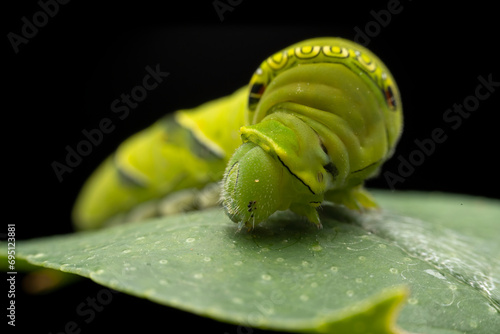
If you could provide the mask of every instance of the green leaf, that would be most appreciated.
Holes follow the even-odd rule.
[[[289,212],[281,212],[251,232],[236,232],[236,226],[218,209],[197,212],[96,231],[18,242],[16,255],[34,264],[84,276],[113,289],[226,322],[247,326],[294,332],[335,333],[399,333],[403,330],[424,333],[492,333],[500,327],[500,204],[497,200],[445,194],[376,192],[375,197],[384,210],[358,214],[339,207],[325,206],[322,213],[323,230],[319,230]],[[397,318],[398,311],[405,300],[405,304]]]

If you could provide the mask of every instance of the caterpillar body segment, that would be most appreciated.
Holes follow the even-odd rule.
[[[377,175],[381,166],[393,153],[402,129],[402,107],[398,89],[392,76],[380,59],[366,49],[347,40],[336,38],[319,38],[305,41],[291,46],[271,56],[260,65],[251,80],[246,125],[242,129],[242,142],[255,144],[263,152],[273,158],[273,166],[252,150],[252,158],[237,153],[229,162],[222,192],[223,205],[228,215],[233,221],[251,228],[277,210],[290,209],[306,217],[321,228],[316,209],[324,200],[332,201],[360,211],[377,206],[363,186],[364,180]],[[262,170],[272,169],[280,175],[272,183],[272,192],[259,182],[256,186],[252,181],[266,177],[257,170],[249,171],[251,177],[245,177],[246,169],[241,168],[246,164],[255,164]],[[249,194],[244,189],[261,187],[260,191]],[[263,213],[256,214],[262,208]]]
[[[220,202],[229,217],[241,227],[253,228],[276,211],[289,209],[305,217],[317,226],[322,227],[317,210],[323,201],[330,201],[358,210],[373,208],[377,205],[362,185],[366,179],[377,175],[383,163],[392,156],[402,131],[403,122],[401,98],[394,78],[379,58],[362,46],[341,38],[317,38],[295,44],[270,56],[258,67],[247,86],[226,97],[212,101],[190,110],[181,110],[160,120],[122,143],[114,154],[107,159],[86,182],[74,208],[74,220],[79,229],[97,228],[118,215],[139,211],[143,214],[151,211],[150,201],[167,197],[162,208],[151,210],[169,213],[191,207],[201,207],[200,196],[213,199],[219,188],[211,186],[220,183]],[[210,190],[193,191],[205,187]]]
[[[119,145],[116,151],[101,164],[85,183],[76,201],[73,211],[73,222],[78,229],[92,229],[97,228],[143,203],[171,195],[181,190],[195,188],[199,189],[211,183],[220,182],[230,154],[241,144],[239,129],[243,124],[243,119],[246,102],[247,90],[245,86],[231,95],[204,104],[194,109],[178,111],[159,120],[149,127],[132,136]],[[175,204],[180,196],[176,196]],[[227,128],[220,128],[223,124]]]

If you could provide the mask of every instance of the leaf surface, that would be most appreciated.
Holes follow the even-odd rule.
[[[359,214],[334,206],[324,206],[322,212],[323,229],[319,230],[288,211],[275,214],[269,221],[250,232],[236,232],[236,227],[219,208],[93,231],[18,242],[17,256],[33,264],[84,276],[110,288],[215,319],[245,326],[295,332],[322,333],[401,333],[405,331],[423,333],[492,333],[500,327],[500,203],[496,200],[447,194],[374,192],[383,210]]]

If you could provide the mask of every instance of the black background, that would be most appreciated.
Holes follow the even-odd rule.
[[[163,115],[181,108],[195,107],[201,103],[230,93],[246,83],[261,61],[274,52],[303,39],[322,36],[339,36],[354,40],[357,26],[361,31],[374,27],[375,18],[371,12],[386,9],[390,1],[353,2],[349,4],[334,1],[270,2],[245,0],[224,13],[222,22],[211,1],[163,2],[105,2],[73,1],[59,7],[59,12],[15,53],[7,37],[9,31],[20,35],[24,16],[31,22],[34,14],[42,9],[36,1],[4,4],[4,59],[3,138],[3,176],[7,181],[4,216],[16,224],[18,240],[71,232],[70,209],[80,187],[96,166],[115,149],[118,143]],[[495,17],[496,7],[477,1],[438,6],[430,2],[401,0],[400,13],[392,15],[389,23],[378,31],[372,30],[368,47],[386,63],[396,79],[402,95],[406,127],[394,158],[383,169],[397,174],[399,154],[406,158],[417,148],[413,141],[431,138],[432,129],[442,128],[448,137],[404,182],[396,185],[397,190],[443,191],[498,198],[498,121],[500,87],[455,130],[442,120],[445,111],[475,93],[479,75],[500,82],[497,51],[499,27]],[[88,324],[76,314],[76,307],[88,297],[95,297],[102,287],[87,280],[49,295],[29,297],[20,290],[22,275],[18,275],[17,328],[32,327],[38,333],[61,332],[68,321],[77,321],[83,333],[119,332],[137,324],[158,332],[179,326],[183,332],[244,333],[248,331],[122,294],[114,295],[113,301]],[[110,118],[116,128],[69,174],[64,174],[63,182],[59,182],[51,166],[54,161],[64,162],[66,145],[73,147],[84,138],[81,131],[96,128],[103,118]],[[120,121],[110,108],[111,102],[142,82],[146,66],[156,66],[171,74],[125,119]],[[368,182],[369,187],[388,189],[387,181],[382,177]]]

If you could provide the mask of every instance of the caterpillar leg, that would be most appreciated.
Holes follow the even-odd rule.
[[[216,206],[219,204],[220,192],[220,185],[217,183],[211,183],[201,189],[186,189],[175,193],[162,199],[158,204],[158,212],[159,216],[163,216],[196,210],[200,210]]]
[[[160,199],[156,199],[141,203],[128,212],[118,214],[107,220],[103,225],[107,227],[120,224],[132,222],[138,222],[150,218],[167,216],[192,211],[205,209],[219,205],[220,191],[220,183],[210,183],[201,189],[191,188],[178,191],[168,195]]]
[[[315,207],[309,205],[303,204],[294,204],[290,206],[290,210],[295,213],[299,215],[304,216],[311,222],[319,229],[322,229],[322,225],[320,221],[318,213]]]
[[[366,189],[362,185],[358,185],[358,186],[351,188],[339,190],[332,190],[325,193],[325,200],[330,201],[334,203],[343,205],[348,208],[354,210],[360,211],[364,211],[368,209],[377,209],[378,207],[377,203]]]

